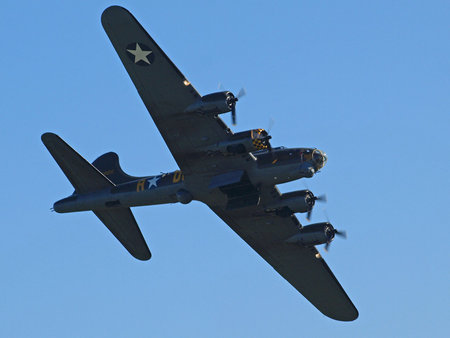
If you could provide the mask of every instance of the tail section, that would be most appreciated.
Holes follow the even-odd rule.
[[[97,169],[101,172],[111,181],[115,184],[120,184],[136,180],[142,179],[142,177],[136,177],[128,175],[121,169],[119,162],[119,158],[117,154],[113,152],[108,152],[110,153],[103,154],[92,163]]]
[[[75,189],[74,199],[79,194],[88,194],[116,186],[115,184],[74,150],[57,135],[50,133],[46,133],[41,136],[42,141]],[[136,258],[142,260],[148,260],[151,256],[149,249],[130,209],[131,208],[117,207],[106,208],[99,210],[92,210],[96,215],[128,251]],[[118,164],[118,158],[116,154],[112,153],[108,153],[98,159],[100,164],[108,163],[116,163],[118,166],[113,168],[119,176],[110,176],[114,179],[128,177],[132,177],[123,173]],[[105,158],[111,160],[114,156],[108,154],[115,154],[115,162],[105,161]]]

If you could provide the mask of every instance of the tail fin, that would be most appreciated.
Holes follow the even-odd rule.
[[[64,173],[74,187],[76,192],[80,194],[88,193],[114,186],[112,182],[98,170],[74,150],[57,135],[50,133],[46,133],[41,136],[42,141]],[[131,208],[116,208],[97,210],[92,210],[96,215],[128,251],[136,258],[142,260],[150,260],[151,254],[140,230],[130,209]]]
[[[115,184],[120,184],[140,179],[143,177],[136,177],[128,175],[121,169],[119,162],[119,158],[117,154],[113,152],[108,153],[104,154],[97,158],[92,164],[110,180]]]

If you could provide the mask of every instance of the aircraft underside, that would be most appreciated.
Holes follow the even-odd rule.
[[[236,123],[236,103],[245,91],[235,95],[227,90],[201,96],[130,12],[120,6],[111,6],[102,13],[102,25],[146,107],[179,167],[177,171],[153,176],[137,177],[126,174],[120,167],[117,153],[107,153],[90,163],[75,151],[57,135],[50,133],[42,134],[42,141],[75,189],[74,194],[54,203],[53,209],[59,213],[65,213],[91,210],[121,243],[131,255],[140,260],[150,260],[151,253],[130,208],[138,206],[177,203],[187,204],[194,200],[203,202],[300,293],[325,315],[336,320],[350,321],[358,318],[358,311],[315,246],[322,244],[327,248],[336,235],[345,235],[327,222],[302,225],[296,217],[296,213],[306,213],[308,221],[316,201],[324,199],[305,189],[281,194],[276,185],[295,180],[312,177],[325,166],[328,157],[321,150],[314,148],[272,148],[268,131],[261,129],[234,132],[220,119],[219,114],[231,113],[233,125]]]

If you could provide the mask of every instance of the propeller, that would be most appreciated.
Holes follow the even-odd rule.
[[[346,231],[342,230],[343,231],[338,231],[337,229],[333,229],[335,230],[335,234],[345,239],[347,238],[347,234]]]
[[[246,91],[244,87],[242,87],[236,96],[237,100],[238,99],[246,95]],[[219,82],[218,83],[217,89],[223,91],[224,89],[223,83]]]
[[[227,101],[231,109],[232,117],[232,124],[236,126],[236,102],[242,97],[246,95],[246,91],[244,87],[242,87],[239,91],[237,95],[230,93],[231,94],[227,99]],[[224,86],[220,81],[217,88],[222,91],[224,90]]]
[[[230,100],[232,103],[231,111],[232,113],[232,124],[235,125],[236,125],[236,102],[242,97],[246,95],[246,91],[245,88],[241,88],[237,95],[230,98]]]
[[[246,95],[246,91],[245,88],[241,88],[234,100],[234,102],[235,102],[232,108],[232,124],[235,125],[236,125],[236,104],[235,104],[240,98]]]
[[[275,121],[274,119],[270,117],[269,120],[268,128],[266,129],[266,133],[267,135],[264,140],[266,141],[267,148],[270,153],[272,151],[272,147],[269,141],[272,137],[271,135],[270,137],[270,132],[272,128],[275,123]]]
[[[337,235],[345,239],[347,238],[347,236],[346,231],[340,231],[338,230],[333,228],[334,234],[335,235]],[[329,251],[329,247],[331,244],[332,239],[325,244],[324,250],[327,252]],[[333,237],[332,240],[334,237],[333,235]]]
[[[315,196],[313,194],[312,200],[313,198],[314,203],[312,203],[311,209],[307,212],[306,220],[307,219],[309,221],[311,220],[312,212],[313,209],[312,208],[313,207],[315,202],[318,201],[324,203],[328,202],[327,201],[327,197],[326,194],[321,194],[323,195]]]
[[[236,97],[236,99],[238,99],[246,95],[246,91],[244,87],[242,87],[238,93]]]
[[[326,243],[325,248],[324,248],[327,253],[330,245],[335,235],[337,235],[345,239],[347,238],[347,234],[346,231],[340,230],[338,230],[333,227],[332,226],[333,235],[330,240]],[[331,224],[327,213],[325,209],[324,208],[324,213],[327,219],[327,222]]]
[[[233,105],[232,110],[232,124],[235,125],[237,124],[236,119],[236,110],[235,105]]]
[[[275,124],[275,120],[274,119],[270,117],[269,120],[268,129],[267,127],[267,132],[269,135],[272,129]]]

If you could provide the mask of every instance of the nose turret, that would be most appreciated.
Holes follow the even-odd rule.
[[[324,167],[327,161],[327,157],[325,153],[322,151],[318,149],[315,149],[313,153],[313,160],[315,164],[317,169],[315,170],[317,171]]]

